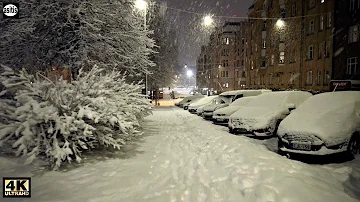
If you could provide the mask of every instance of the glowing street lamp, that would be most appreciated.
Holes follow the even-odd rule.
[[[209,26],[212,25],[213,21],[212,17],[209,15],[205,16],[203,19],[203,23],[205,26]]]
[[[278,19],[276,23],[276,26],[279,28],[281,28],[285,26],[285,22],[281,19]]]
[[[187,76],[189,77],[193,76],[193,72],[190,70],[187,71]]]
[[[135,3],[135,7],[140,10],[146,10],[147,8],[147,2],[143,0],[136,0]]]

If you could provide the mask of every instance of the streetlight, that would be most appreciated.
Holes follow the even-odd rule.
[[[136,0],[135,3],[135,7],[140,10],[143,10],[144,12],[144,31],[146,31],[146,24],[147,20],[146,16],[147,14],[147,9],[148,3],[146,1],[142,0]],[[146,71],[145,76],[146,76],[145,81],[145,93],[147,96],[148,92],[148,75]]]
[[[193,72],[190,70],[187,71],[187,76],[190,77],[193,75]]]
[[[212,17],[209,15],[205,16],[203,19],[203,23],[205,26],[209,26],[212,25],[213,21]]]
[[[281,28],[285,26],[285,22],[281,19],[278,19],[276,23],[276,26],[279,28]]]
[[[193,77],[193,72],[190,70],[187,71],[188,82],[188,86],[190,86],[190,82],[192,75]]]

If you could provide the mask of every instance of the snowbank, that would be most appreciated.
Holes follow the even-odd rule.
[[[360,92],[350,91],[348,92],[335,92],[318,94],[307,100],[296,109],[286,118],[282,122],[279,127],[278,134],[281,136],[288,134],[303,136],[304,135],[314,135],[324,141],[327,147],[337,145],[349,141],[353,132],[356,131],[360,131]]]

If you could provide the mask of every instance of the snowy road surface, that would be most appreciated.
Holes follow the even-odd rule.
[[[271,151],[260,141],[245,137],[232,135],[227,132],[226,128],[214,125],[181,109],[175,108],[159,108],[154,111],[154,115],[148,118],[146,137],[139,141],[127,147],[127,151],[115,153],[116,158],[110,156],[105,159],[87,162],[79,166],[74,166],[63,172],[44,171],[34,170],[35,166],[25,168],[16,161],[1,156],[0,160],[1,168],[0,172],[2,176],[32,176],[32,198],[22,201],[85,201],[98,202],[113,201],[120,202],[124,201],[131,202],[149,201],[160,202],[176,202],[184,201],[193,202],[210,201],[217,202],[226,201],[259,202],[342,202],[359,201],[360,179],[360,170],[359,159],[342,164],[310,165],[300,162],[287,159]]]

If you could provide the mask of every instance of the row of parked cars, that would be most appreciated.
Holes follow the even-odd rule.
[[[289,157],[293,154],[325,155],[344,152],[354,156],[360,153],[360,92],[356,91],[330,92],[313,95],[311,93],[302,91],[280,91],[274,92],[270,90],[240,90],[226,92],[219,95],[211,96],[198,95],[186,97],[176,105],[215,123],[227,126],[230,133],[252,136],[270,137],[277,136],[279,153],[283,154]]]

